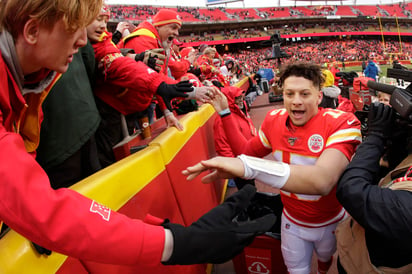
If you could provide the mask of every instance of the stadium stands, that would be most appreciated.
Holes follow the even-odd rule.
[[[226,13],[219,9],[199,9],[199,14],[203,15],[206,18],[213,19],[211,20],[218,21],[228,21],[229,19],[226,14]]]
[[[273,19],[280,18],[287,18],[291,16],[297,17],[326,16],[330,15],[343,16],[367,16],[394,17],[407,18],[408,14],[412,14],[412,3],[406,4],[374,5],[343,6],[310,6],[306,7],[302,6],[293,7],[245,8],[185,8],[179,7],[177,10],[183,19],[188,22],[194,22],[198,21],[207,22],[211,20],[218,21],[257,20]],[[125,5],[112,5],[111,9],[115,19],[123,18],[131,20],[142,21],[155,14],[160,7],[151,6],[133,5],[129,6]],[[176,7],[166,7],[169,8],[176,9]]]
[[[375,16],[379,14],[379,10],[377,6],[371,5],[362,5],[360,6],[356,6],[355,11],[356,9],[359,13],[356,15],[371,16]]]
[[[404,15],[403,10],[399,5],[393,5],[393,4],[391,5],[381,6],[381,8],[387,11],[390,16],[405,17],[405,13]]]
[[[282,49],[292,57],[287,62],[295,60],[310,60],[321,63],[329,63],[339,59],[359,65],[362,60],[372,57],[383,63],[389,62],[395,55],[401,60],[405,61],[410,59],[408,52],[411,52],[412,30],[410,26],[412,19],[412,4],[401,3],[389,5],[365,5],[345,6],[325,5],[300,7],[230,8],[216,7],[210,8],[178,7],[168,7],[176,10],[185,22],[180,31],[180,40],[184,42],[184,46],[198,46],[203,42],[217,47],[218,51],[233,53],[247,72],[252,72],[257,67],[270,67],[276,64],[277,60],[263,60],[271,57],[271,50],[270,45],[262,46],[262,41],[268,40],[275,33],[280,33],[283,39]],[[143,20],[149,20],[162,7],[133,5],[133,6],[116,5],[111,7],[113,14],[112,26],[123,18],[130,20],[135,24]],[[382,35],[385,35],[385,40],[382,44]],[[399,42],[402,35],[402,47]]]
[[[339,6],[337,9],[336,15],[339,16],[355,16],[354,12],[353,11],[351,6]]]
[[[282,18],[289,17],[290,15],[290,11],[288,7],[283,7],[281,8],[259,8],[259,11],[263,13],[267,14],[267,18]]]

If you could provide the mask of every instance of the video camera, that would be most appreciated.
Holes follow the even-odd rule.
[[[400,88],[396,86],[384,84],[372,81],[368,81],[367,86],[371,89],[382,92],[386,93],[391,94],[390,104],[394,110],[398,113],[401,118],[409,122],[412,122],[412,71],[400,69],[394,69],[388,68],[387,73],[387,77],[389,77],[397,79],[401,79],[405,81],[410,82],[406,89]]]
[[[410,153],[412,153],[412,84],[410,84],[405,89],[396,86],[379,83],[372,81],[368,81],[367,84],[368,88],[386,93],[391,95],[390,104],[395,111],[396,112],[395,121],[388,140],[386,144],[386,158],[389,164],[387,171],[391,170],[396,166]],[[398,79],[402,79],[405,81],[412,83],[412,72],[404,69],[394,69],[388,68],[387,77]],[[366,116],[369,109],[365,109]],[[361,132],[362,130],[362,119],[361,121]],[[367,122],[367,116],[366,117],[366,124]]]
[[[401,127],[405,127],[412,128],[412,84],[411,84],[405,89],[392,85],[385,84],[369,80],[366,85],[369,90],[374,92],[377,91],[383,92],[391,95],[390,104],[396,113],[395,121],[396,121],[397,128]],[[354,113],[361,123],[361,132],[363,137],[367,136],[368,130],[368,115],[370,107],[370,99],[368,103],[363,105],[362,109],[359,109]],[[412,75],[412,71],[400,69],[394,69],[388,68],[387,77],[398,79],[402,79],[412,83]]]
[[[262,45],[269,46],[273,47],[272,48],[272,52],[270,57],[265,58],[265,60],[279,59],[282,58],[288,58],[291,56],[285,52],[285,51],[281,49],[281,45],[285,39],[281,37],[280,33],[278,32],[274,33],[276,34],[271,35],[270,39],[262,42]]]

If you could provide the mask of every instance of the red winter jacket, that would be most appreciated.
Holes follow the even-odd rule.
[[[239,128],[240,133],[243,135],[246,140],[248,140],[257,135],[257,132],[249,115],[245,115],[241,109],[235,104],[234,99],[238,96],[242,94],[242,92],[239,88],[232,86],[222,88],[222,92],[226,95],[228,102],[230,111],[231,111],[235,126]],[[218,156],[234,157],[236,156],[232,151],[228,140],[222,123],[222,119],[218,115],[214,122],[214,140],[216,152]]]
[[[200,78],[204,78],[204,79],[212,81],[216,80],[225,86],[229,86],[228,82],[218,68],[215,67],[212,62],[213,62],[208,56],[204,55],[200,55],[197,60],[197,64],[201,71],[201,75]]]
[[[191,64],[190,63],[187,59],[183,58],[176,58],[172,56],[169,58],[169,62],[168,66],[170,70],[172,75],[175,79],[179,79],[186,74],[187,74]]]
[[[124,57],[120,52],[119,48],[112,42],[110,33],[106,32],[100,37],[100,41],[92,44],[95,52],[96,61],[100,73],[97,78],[97,82],[95,90],[95,94],[106,103],[125,115],[145,110],[149,106],[156,91],[159,85],[166,80],[165,76],[160,74],[148,67],[142,62],[138,62],[128,57]]]
[[[137,53],[144,52],[145,50],[162,48],[160,41],[159,35],[156,28],[150,23],[146,21],[141,22],[136,29],[119,43],[119,48],[128,48],[132,49]],[[177,76],[183,72],[181,71],[187,71],[190,66],[189,61],[185,60],[180,64],[175,61],[171,59],[171,54],[169,54],[168,59],[164,63],[160,72],[161,73],[168,76],[167,67],[169,67],[177,73]],[[172,84],[177,82],[177,81],[167,76],[167,83]],[[180,77],[175,77],[176,79]],[[172,51],[170,48],[170,52]]]
[[[27,152],[24,143],[26,137],[20,133],[21,126],[37,118],[27,114],[33,113],[41,108],[41,97],[46,96],[47,90],[39,94],[30,93],[23,97],[16,81],[0,55],[0,189],[0,219],[17,232],[43,247],[74,257],[92,261],[113,264],[135,264],[142,263],[156,264],[160,262],[164,244],[164,227],[145,224],[139,220],[134,220],[100,205],[70,189],[63,188],[56,190],[51,189],[47,175],[35,160],[32,154]],[[31,100],[26,100],[27,95],[32,96]]]

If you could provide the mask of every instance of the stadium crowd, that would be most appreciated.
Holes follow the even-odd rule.
[[[348,11],[339,11],[345,6],[324,5],[320,6],[296,7],[264,8],[245,8],[239,9],[219,7],[215,8],[204,8],[182,7],[170,8],[177,11],[180,17],[187,22],[194,22],[199,21],[206,22],[211,20],[218,21],[245,20],[268,19],[273,19],[281,17],[321,16],[339,15],[354,16],[376,16],[389,17],[393,16],[404,17],[410,17],[412,9],[410,3],[398,3],[400,4],[379,5],[373,6],[372,10],[369,5],[351,7]],[[113,14],[113,19],[118,20],[124,20],[141,21],[149,19],[161,9],[166,7],[156,7],[140,5],[111,5],[111,10]]]
[[[400,48],[399,42],[388,41],[385,43],[386,51],[383,50],[381,41],[373,40],[334,39],[325,41],[305,41],[290,43],[281,47],[289,57],[285,58],[281,58],[281,63],[285,64],[298,61],[312,61],[321,64],[330,64],[336,62],[342,67],[342,62],[359,62],[366,61],[371,58],[382,64],[391,64],[395,54],[398,60],[410,61],[410,54],[412,48],[412,44],[408,42],[402,42],[403,54],[399,54]],[[239,64],[245,74],[255,72],[262,68],[268,68],[279,69],[278,59],[272,57],[272,48],[262,48],[260,49],[246,49],[228,53],[222,56],[232,56]]]

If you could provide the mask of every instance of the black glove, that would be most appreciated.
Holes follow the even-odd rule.
[[[276,221],[276,216],[273,214],[268,214],[259,218],[245,222],[237,222],[233,219],[248,207],[256,192],[256,188],[251,185],[247,185],[228,198],[225,202],[209,211],[189,227],[184,227],[181,225],[167,222],[163,224],[164,227],[171,230],[174,238],[174,243],[173,252],[170,259],[163,263],[167,265],[179,264],[183,265],[205,263],[222,263],[231,259],[242,251],[244,247],[250,244],[256,236],[264,233],[270,229]]]
[[[141,61],[151,68],[158,72],[160,72],[161,69],[163,64],[166,57],[163,53],[164,53],[164,49],[149,49],[151,50],[146,50],[146,51],[139,54],[136,54],[135,59],[137,61]]]
[[[391,107],[384,104],[380,103],[378,104],[371,104],[368,116],[368,135],[375,135],[386,138],[390,135],[394,119],[393,111]]]
[[[51,255],[52,252],[49,250],[43,247],[36,244],[37,243],[32,242],[33,246],[39,254]]]
[[[122,33],[120,31],[116,30],[115,31],[114,33],[113,31],[112,38],[113,43],[117,45],[120,41],[122,38]]]
[[[247,220],[253,220],[265,215],[272,213],[277,217],[276,221],[274,225],[268,232],[280,234],[281,228],[281,217],[283,209],[283,204],[281,200],[280,194],[276,194],[266,193],[257,192],[251,201],[251,204],[246,209],[242,215],[241,213],[238,219],[246,221]]]
[[[192,83],[188,81],[182,81],[176,84],[167,84],[164,82],[161,83],[157,89],[156,93],[160,96],[161,96],[165,103],[167,108],[171,111],[172,111],[171,105],[170,102],[173,98],[180,97],[186,98],[189,95],[184,92],[190,92],[194,90]]]
[[[224,87],[222,83],[216,80],[213,80],[212,82],[214,86],[218,87],[220,89]]]
[[[189,70],[188,71],[188,72],[193,74],[198,77],[200,77],[201,73],[201,69],[199,67],[195,67],[191,66]]]

